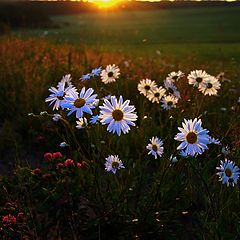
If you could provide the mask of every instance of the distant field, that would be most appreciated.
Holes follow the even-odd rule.
[[[55,21],[63,25],[60,29],[53,29],[35,30],[20,32],[22,36],[39,36],[52,39],[57,42],[67,42],[91,47],[99,50],[118,51],[125,53],[131,53],[139,55],[151,55],[157,51],[166,56],[168,55],[181,58],[193,55],[202,59],[211,59],[240,61],[240,27],[239,23],[240,17],[240,7],[212,7],[214,8],[182,9],[167,9],[151,11],[132,11],[110,12],[104,12],[76,15],[69,15],[53,17]]]

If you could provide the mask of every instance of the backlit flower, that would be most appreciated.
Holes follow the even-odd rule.
[[[77,122],[76,120],[77,125],[76,126],[77,129],[81,129],[86,127],[88,124],[87,120],[84,116],[83,118],[79,118]]]
[[[156,160],[158,156],[161,157],[163,153],[164,148],[163,147],[163,142],[157,137],[152,137],[152,139],[150,139],[150,142],[152,142],[145,147],[149,150],[151,151],[147,154],[149,154],[153,155],[155,158]]]
[[[156,82],[149,79],[145,79],[141,80],[137,87],[141,95],[142,93],[145,96],[147,96],[148,93],[155,90],[157,88],[157,84],[155,83]]]
[[[218,79],[213,76],[210,76],[206,79],[200,84],[199,85],[198,89],[205,95],[217,95],[217,93],[220,88],[221,84]]]
[[[72,86],[65,88],[66,83],[64,82],[65,83],[58,84],[58,88],[53,87],[49,88],[49,90],[51,93],[45,100],[45,102],[50,102],[49,106],[50,105],[54,104],[53,106],[53,110],[58,110],[61,105],[63,100],[64,100],[64,97],[72,94],[76,93],[76,88]]]
[[[181,126],[184,128],[178,127],[178,128],[180,132],[176,135],[174,139],[183,142],[176,148],[179,150],[184,150],[187,155],[193,156],[196,154],[202,154],[207,148],[208,150],[207,144],[210,144],[209,139],[208,130],[202,128],[202,122],[200,118],[199,121],[196,117],[193,121],[192,119],[188,120],[184,119],[184,121]]]
[[[219,181],[222,181],[223,184],[227,184],[227,186],[231,185],[233,186],[237,184],[237,181],[239,177],[240,172],[238,171],[240,170],[236,165],[235,167],[235,163],[232,161],[225,159],[225,161],[220,161],[220,167],[216,167],[217,171],[218,170],[220,171],[216,173],[219,177]]]
[[[216,139],[213,137],[209,136],[209,140],[210,144],[222,145],[221,144],[221,142],[217,139]]]
[[[178,103],[178,98],[175,97],[171,95],[167,95],[169,96],[164,96],[162,99],[161,104],[162,102],[161,106],[164,108],[162,109],[169,110],[173,108],[176,108],[176,104]]]
[[[90,118],[90,123],[93,124],[97,124],[99,119],[99,115],[95,115]]]
[[[60,114],[53,114],[53,119],[52,117],[53,121],[57,121],[56,122],[60,120],[62,118]]]
[[[135,121],[137,120],[137,116],[134,112],[135,108],[133,105],[129,105],[130,101],[128,100],[127,100],[123,102],[123,99],[121,95],[119,98],[119,102],[115,96],[111,96],[111,102],[106,99],[104,101],[103,106],[100,106],[100,113],[99,117],[100,121],[103,125],[108,124],[107,131],[115,133],[116,132],[119,136],[121,135],[121,131],[125,134],[129,132],[130,128],[129,125],[131,126],[135,126],[134,120]]]
[[[85,87],[83,87],[80,93],[81,94],[75,93],[70,96],[66,96],[62,104],[61,105],[62,108],[67,108],[68,112],[69,110],[68,116],[72,114],[74,112],[76,112],[76,118],[82,118],[84,112],[92,115],[93,114],[91,109],[95,108],[96,107],[92,104],[96,101],[96,98],[97,94],[93,94],[94,90],[91,88],[90,88],[86,90]]]
[[[177,89],[177,88],[171,80],[166,80],[168,79],[164,80],[164,85],[166,89],[166,93],[169,95],[172,95],[179,99],[180,97],[181,99],[180,94],[180,93]]]
[[[99,68],[92,69],[91,73],[90,73],[93,77],[98,76],[99,76],[102,71],[102,67],[97,67]]]
[[[71,75],[69,74],[67,74],[63,76],[61,80],[60,82],[59,80],[58,87],[62,84],[67,84],[67,86],[72,86],[71,79],[72,81]]]
[[[164,95],[166,91],[164,88],[160,87],[159,88],[157,87],[151,91],[148,92],[146,96],[153,104],[155,102],[160,103],[160,101]]]
[[[118,155],[111,155],[106,158],[104,159],[106,159],[105,166],[105,170],[109,172],[114,172],[112,173],[116,174],[116,171],[121,169],[122,168],[126,168],[123,165],[122,161],[119,159]]]
[[[169,73],[166,79],[169,80],[173,82],[177,81],[182,77],[184,76],[184,73],[179,70],[178,72],[173,72]]]
[[[193,70],[195,71],[191,71],[189,75],[188,73],[188,76],[187,76],[189,84],[197,87],[204,81],[210,77],[210,75],[204,71],[202,70]]]
[[[120,72],[120,71],[119,67],[114,64],[112,65],[107,65],[106,69],[102,70],[101,74],[100,74],[102,82],[105,84],[112,83],[110,82],[114,82],[119,78]]]

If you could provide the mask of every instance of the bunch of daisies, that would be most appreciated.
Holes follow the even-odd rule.
[[[220,90],[221,84],[218,78],[211,75],[202,70],[195,70],[190,72],[187,77],[188,81],[188,83],[194,87],[198,88],[199,91],[205,95],[209,95],[209,96],[213,95],[217,95],[219,88]]]
[[[49,88],[51,95],[44,100],[50,104],[48,105],[53,105],[53,110],[63,110],[67,112],[67,117],[75,113],[76,121],[76,128],[81,129],[87,127],[89,123],[92,124],[96,124],[99,122],[103,125],[107,125],[107,131],[115,133],[120,137],[121,133],[125,134],[129,132],[131,126],[135,126],[135,121],[137,120],[137,116],[134,105],[130,105],[130,100],[124,100],[122,96],[118,98],[115,96],[106,96],[102,98],[103,102],[102,106],[98,106],[100,99],[97,98],[98,95],[94,93],[94,89],[84,87],[79,91],[72,83],[70,74],[66,75],[58,82],[57,87],[53,87]],[[106,69],[101,70],[101,67],[94,69],[90,73],[83,75],[80,79],[81,81],[85,81],[95,76],[100,76],[103,83],[106,84],[114,82],[119,78],[120,72],[119,68],[115,64],[106,66]],[[116,173],[116,171],[124,167],[122,162],[117,155],[109,155],[106,159],[105,170],[111,172]],[[59,121],[65,117],[58,113],[53,113],[53,121]],[[99,110],[98,114],[94,115],[92,111],[98,111],[97,106]]]
[[[153,103],[156,102],[157,104],[161,104],[161,105],[165,110],[169,110],[173,108],[176,108],[176,104],[177,104],[180,98],[180,93],[177,88],[175,84],[178,80],[184,76],[184,74],[180,71],[176,72],[170,72],[164,81],[164,86],[159,86],[159,88],[154,80],[146,79],[144,79],[140,81],[137,87],[140,93],[144,95],[147,99]]]
[[[64,76],[58,83],[56,87],[49,87],[50,96],[46,98],[46,102],[53,106],[53,110],[59,110],[66,111],[68,117],[73,114],[75,115],[77,124],[76,128],[81,129],[86,127],[90,124],[95,124],[99,123],[107,126],[107,131],[120,136],[129,132],[132,127],[136,126],[137,117],[135,105],[130,105],[130,100],[124,100],[122,96],[109,95],[99,99],[93,88],[86,88],[85,86],[78,90],[72,83],[70,74]],[[182,157],[195,157],[201,155],[208,150],[208,144],[215,144],[221,145],[220,141],[209,135],[209,131],[202,127],[202,123],[201,119],[185,119],[182,123],[182,127],[178,127],[179,133],[173,138],[177,141],[181,142],[177,149]],[[165,109],[168,110],[175,107],[181,96],[175,84],[178,80],[185,75],[179,70],[178,72],[171,72],[164,81],[164,86],[157,86],[156,82],[149,79],[143,79],[138,85],[139,92],[148,98],[151,102],[159,104]],[[191,71],[187,78],[190,84],[196,87],[205,95],[216,95],[220,85],[218,79],[201,70]],[[232,161],[225,159],[225,161],[221,161],[220,167],[215,168],[218,170],[217,174],[222,182],[232,186],[236,185],[239,177],[239,168]],[[99,76],[104,84],[114,83],[119,77],[120,71],[117,65],[108,65],[104,70],[100,67],[92,70],[90,73],[84,75],[79,79],[82,81],[88,80],[92,77]],[[153,136],[146,148],[155,159],[162,157],[164,151],[163,142],[160,137]],[[116,174],[117,170],[125,168],[118,155],[109,155],[105,160],[105,170]],[[64,118],[59,112],[52,115],[54,122]],[[176,161],[176,156],[170,156],[170,162]],[[99,107],[99,101],[103,101],[101,105]]]

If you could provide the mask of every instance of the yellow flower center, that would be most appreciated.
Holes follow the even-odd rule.
[[[150,90],[150,86],[149,85],[145,85],[144,89],[145,87],[145,90],[149,91],[147,90]]]
[[[159,97],[160,95],[158,92],[154,94],[155,97]]]
[[[122,120],[124,115],[122,111],[118,109],[117,109],[112,112],[112,116],[115,121],[121,121]]]
[[[168,106],[172,106],[173,104],[173,102],[172,101],[168,101],[167,104]]]
[[[232,171],[228,168],[226,168],[225,171],[226,176],[230,178],[231,176],[232,178]]]
[[[111,71],[109,72],[108,73],[108,77],[113,77],[113,72]]]
[[[112,168],[118,168],[119,166],[119,162],[117,161],[113,161],[112,164]]]
[[[197,77],[196,80],[196,82],[200,83],[204,80],[200,77]]]
[[[157,145],[153,144],[155,145],[152,145],[152,150],[156,152],[158,151],[158,149]]]
[[[193,144],[197,142],[197,134],[193,132],[189,132],[186,137],[187,141],[189,144]]]
[[[74,102],[74,106],[77,108],[80,108],[84,106],[86,102],[85,99],[81,98],[77,98]]]

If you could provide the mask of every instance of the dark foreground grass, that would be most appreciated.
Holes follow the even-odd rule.
[[[239,166],[239,83],[239,65],[233,60],[226,65],[214,58],[207,61],[198,61],[197,56],[190,55],[181,61],[157,54],[154,58],[147,56],[130,57],[125,54],[96,52],[84,47],[61,44],[54,44],[41,40],[1,39],[0,50],[0,94],[1,113],[0,132],[0,160],[1,171],[8,168],[0,178],[1,195],[0,200],[0,238],[5,239],[75,239],[211,239],[238,239],[240,235],[239,183],[234,187],[227,187],[217,180],[216,167],[226,156]],[[63,75],[71,73],[75,86],[80,90],[84,85],[78,79],[84,74],[99,66],[105,66],[110,63],[116,63],[121,68],[121,78],[115,83],[106,86],[97,78],[84,83],[88,87],[93,87],[99,98],[108,94],[121,95],[135,105],[138,116],[137,127],[133,127],[129,133],[119,137],[106,131],[106,127],[99,124],[82,130],[76,129],[74,116],[68,117],[61,111],[64,121],[53,122],[50,116],[39,116],[32,118],[27,116],[30,111],[36,114],[45,110],[52,114],[51,108],[43,100],[49,95],[48,88],[56,85]],[[177,108],[169,112],[150,102],[137,92],[137,83],[143,78],[155,79],[160,86],[168,73],[180,69],[187,75],[193,69],[204,69],[212,75],[225,71],[219,96],[205,97],[195,89],[188,85],[186,77],[179,81],[178,85],[182,98]],[[183,119],[199,117],[212,136],[219,138],[224,146],[228,145],[230,152],[223,154],[221,150],[222,146],[210,145],[209,150],[195,158],[183,158],[178,156],[179,161],[173,164],[169,160],[171,154],[176,154],[177,142],[173,139]],[[164,143],[164,155],[157,160],[150,156],[145,148],[152,136],[160,136]],[[110,154],[118,154],[125,166],[115,175],[104,171],[105,158]],[[43,158],[43,153],[61,151],[63,156],[51,158]],[[58,144],[66,140],[71,146],[61,150]],[[4,216],[12,221],[3,221]],[[74,165],[68,159],[72,158]]]

